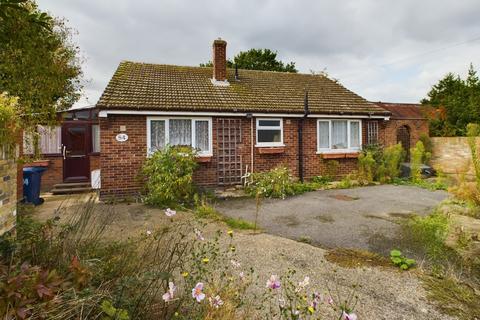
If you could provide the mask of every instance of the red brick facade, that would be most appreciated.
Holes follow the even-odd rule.
[[[147,117],[138,115],[109,115],[108,118],[101,118],[100,122],[101,130],[101,157],[100,161],[102,186],[101,197],[116,196],[138,195],[141,190],[141,183],[138,178],[139,171],[147,154]],[[266,171],[280,165],[286,165],[294,175],[298,177],[298,132],[299,118],[283,118],[283,137],[284,147],[278,148],[272,153],[266,148],[259,148],[254,146],[253,167],[255,172]],[[316,119],[309,118],[304,121],[303,137],[304,151],[304,178],[308,179],[314,176],[325,174],[327,169],[326,161],[321,154],[317,154],[317,129]],[[379,143],[389,145],[397,143],[396,139],[396,129],[403,125],[408,125],[411,132],[411,145],[415,144],[422,132],[428,133],[428,126],[426,121],[394,120],[386,121],[378,120],[378,135]],[[216,118],[212,117],[213,156],[209,158],[202,158],[194,177],[195,181],[201,186],[218,186],[217,131]],[[242,140],[237,146],[237,151],[242,157],[242,172],[245,172],[247,165],[250,171],[252,167],[251,146],[256,140],[255,119],[242,118],[241,123]],[[337,174],[341,176],[351,173],[357,169],[357,160],[347,156],[342,159],[335,159],[339,164]],[[128,140],[124,142],[118,142],[115,138],[120,132],[120,126],[125,126]],[[366,121],[362,121],[362,142],[366,144]],[[253,125],[253,140],[251,136],[251,125]]]

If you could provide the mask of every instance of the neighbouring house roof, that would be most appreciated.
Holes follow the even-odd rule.
[[[230,86],[220,86],[212,84],[212,68],[206,67],[192,67],[168,65],[140,63],[126,61],[121,62],[97,104],[100,109],[135,110],[190,111],[235,112],[262,112],[303,113],[305,91],[308,90],[309,112],[316,114],[359,114],[384,115],[388,116],[390,112],[366,100],[337,83],[324,76],[317,75],[248,70],[238,70],[239,78],[235,81],[235,69],[227,69],[227,78]]]
[[[394,103],[380,102],[376,102],[376,104],[382,108],[387,110],[391,112],[391,119],[417,120],[426,120],[425,116],[421,113],[421,104],[403,103]]]

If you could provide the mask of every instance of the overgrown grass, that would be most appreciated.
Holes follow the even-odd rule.
[[[253,230],[257,229],[254,224],[246,220],[239,218],[227,217],[222,214],[216,210],[213,206],[209,204],[207,199],[205,197],[200,200],[200,197],[196,197],[196,205],[193,211],[194,215],[201,219],[211,219],[211,220],[224,222],[228,226],[233,229],[244,230]]]
[[[222,219],[227,225],[233,229],[246,230],[251,230],[255,229],[255,225],[252,223],[243,219],[239,218],[226,217]]]
[[[434,213],[424,217],[416,216],[403,223],[403,231],[404,237],[406,237],[409,243],[414,246],[415,251],[422,251],[432,260],[436,261],[444,259],[447,252],[450,251],[445,245],[445,241],[448,235],[450,224],[448,217],[444,213],[434,212]]]
[[[448,190],[449,187],[447,183],[442,179],[438,179],[438,177],[435,181],[423,180],[425,179],[414,180],[407,178],[396,178],[392,180],[392,184],[397,185],[401,185],[414,186],[418,187],[432,191],[441,190]]]
[[[423,277],[424,288],[427,290],[429,299],[435,302],[438,308],[445,313],[449,315],[458,317],[461,319],[468,319],[472,320],[479,319],[480,315],[480,296],[472,286],[462,283],[455,279],[450,277],[443,278],[431,277]]]

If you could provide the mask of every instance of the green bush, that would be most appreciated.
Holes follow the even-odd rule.
[[[390,146],[385,149],[383,153],[383,160],[381,164],[381,168],[377,174],[379,179],[379,181],[383,182],[390,181],[396,178],[400,175],[400,165],[404,158],[405,153],[400,143]]]
[[[141,170],[141,178],[145,180],[145,192],[144,201],[148,204],[164,207],[176,207],[188,205],[192,203],[195,192],[195,187],[193,181],[193,173],[197,166],[196,157],[196,153],[191,147],[177,146],[168,146],[162,150],[157,151],[149,157],[147,159]]]
[[[417,182],[421,181],[422,178],[421,169],[422,164],[426,163],[430,160],[431,154],[425,151],[425,148],[422,142],[423,141],[418,141],[415,147],[410,149],[411,157],[411,178],[413,182]]]
[[[250,181],[248,181],[245,189],[247,194],[254,197],[258,195],[258,194],[266,198],[280,198],[284,199],[288,196],[296,194],[296,189],[295,191],[296,184],[288,168],[284,166],[280,166],[265,172],[253,173],[250,177]]]
[[[449,220],[447,216],[441,213],[436,212],[432,214],[424,217],[416,216],[408,221],[405,226],[406,228],[406,233],[411,237],[414,242],[422,247],[430,258],[435,260],[442,258],[446,250],[445,243],[449,230]]]
[[[377,164],[373,156],[373,153],[369,151],[365,152],[363,152],[359,155],[358,160],[358,176],[360,181],[368,184],[373,182],[377,165]]]

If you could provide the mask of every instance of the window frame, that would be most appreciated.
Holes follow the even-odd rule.
[[[195,121],[208,121],[208,134],[209,142],[208,147],[210,148],[206,151],[198,151],[197,155],[200,157],[209,157],[213,156],[213,137],[212,118],[208,117],[162,117],[152,116],[147,118],[147,157],[153,153],[151,147],[151,121],[165,121],[165,146],[169,145],[169,120],[190,120],[192,128],[191,133],[192,148],[196,143],[196,130]]]
[[[318,119],[316,124],[317,128],[317,137],[316,135],[317,141],[316,143],[317,147],[317,154],[334,153],[356,153],[362,150],[363,137],[362,130],[362,120],[358,119]],[[332,149],[332,121],[347,121],[347,148],[337,149]],[[319,144],[320,142],[320,122],[324,122],[328,123],[329,137],[329,148],[320,148]],[[359,123],[359,147],[351,147],[351,123],[354,122]]]
[[[367,144],[378,144],[379,140],[379,122],[376,120],[369,120],[368,122],[367,120],[366,136],[367,140]]]
[[[283,132],[283,118],[256,118],[256,131],[255,129],[256,135],[256,147],[282,147],[286,145],[284,145]],[[259,135],[258,134],[259,130],[280,130],[280,142],[259,142],[258,139]],[[279,121],[279,126],[261,126],[259,125],[260,121],[266,121]]]
[[[91,154],[96,155],[101,153],[101,139],[100,124],[96,123],[92,123],[90,127],[91,135]],[[98,127],[98,151],[94,150],[94,144],[95,146],[94,139],[95,139],[94,128],[95,126]]]

